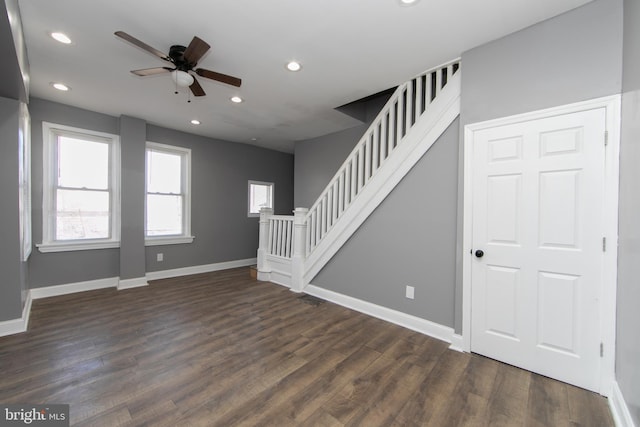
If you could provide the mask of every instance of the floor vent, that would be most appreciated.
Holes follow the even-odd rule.
[[[302,301],[307,304],[314,306],[318,306],[323,303],[325,302],[325,301],[319,298],[315,297],[314,296],[305,294],[305,295],[299,297],[298,299]]]

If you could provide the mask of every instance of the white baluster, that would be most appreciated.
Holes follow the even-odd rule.
[[[411,81],[407,83],[406,100],[405,123],[405,135],[407,134],[412,126],[412,115],[414,99],[414,91],[412,82]]]
[[[421,75],[416,78],[416,107],[415,122],[420,117],[424,109],[423,100],[424,87],[423,86],[423,76]]]

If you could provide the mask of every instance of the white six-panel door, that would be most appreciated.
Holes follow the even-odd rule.
[[[605,130],[605,109],[601,108],[480,130],[474,134],[473,147],[472,243],[471,280],[471,351],[591,390],[597,390],[600,383],[600,308],[598,299],[601,291],[603,262]]]

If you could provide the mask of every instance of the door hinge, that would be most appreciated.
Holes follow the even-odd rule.
[[[603,237],[602,240],[602,251],[605,252],[606,252],[606,237]]]
[[[604,354],[604,349],[602,341],[600,344],[600,357],[602,358]]]
[[[610,132],[606,131],[604,133],[604,145],[606,146],[608,145],[609,133]]]

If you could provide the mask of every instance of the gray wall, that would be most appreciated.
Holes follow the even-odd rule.
[[[640,301],[640,179],[640,108],[640,26],[640,3],[636,0],[624,0],[624,47],[620,169],[618,289],[617,304],[616,378],[636,425],[640,426],[640,335],[637,330],[640,323],[640,311],[637,306]]]
[[[38,99],[32,99],[29,105],[31,115],[32,131],[32,230],[33,242],[37,244],[42,242],[43,157],[43,136],[42,121],[119,135],[119,130],[118,118],[52,102]],[[119,276],[119,249],[107,249],[66,252],[42,253],[34,247],[29,262],[30,286],[36,288],[45,286],[72,283]]]
[[[296,142],[294,149],[295,158],[294,191],[294,206],[310,208],[333,177],[368,127],[365,123],[353,128],[316,138],[303,141]]]
[[[133,278],[144,272],[143,265],[147,272],[194,266],[255,257],[258,243],[258,218],[247,218],[247,180],[257,180],[275,182],[276,213],[289,214],[293,208],[293,155],[251,146],[212,139],[150,125],[133,118],[118,118],[39,99],[33,99],[30,106],[32,122],[33,240],[38,244],[42,239],[42,121],[46,121],[86,129],[118,134],[122,131],[123,185],[128,185],[122,196],[123,233],[133,230],[137,235],[124,250],[132,257],[131,264],[121,265],[120,249],[110,249],[48,253],[33,251],[29,265],[30,280],[32,288],[112,277]],[[140,248],[140,198],[145,197],[143,192],[136,200],[136,195],[144,190],[144,156],[140,155],[146,137],[149,141],[192,148],[192,233],[195,237],[194,243]],[[156,262],[157,252],[164,253],[164,262]]]
[[[454,302],[456,211],[457,163],[459,133],[459,122],[457,118],[445,132],[391,193],[312,281],[314,285],[423,318],[443,325],[454,327]],[[405,299],[405,289],[407,285],[415,287],[415,300]]]
[[[462,54],[462,80],[461,131],[467,124],[620,93],[622,69],[622,0],[597,0],[584,6],[466,52]],[[460,165],[458,193],[458,224],[455,331],[461,334],[462,326],[462,169]],[[462,144],[461,140],[459,163],[462,166]]]
[[[18,197],[19,193],[19,156],[18,130],[19,126],[19,101],[0,97],[0,194],[2,194],[2,203],[0,207],[0,259],[0,321],[20,318],[22,313],[22,291],[24,278],[22,269],[20,232],[19,205]]]
[[[149,141],[185,147],[192,149],[192,232],[195,237],[193,244],[146,247],[147,271],[153,271],[251,258],[256,257],[259,232],[259,218],[247,216],[248,180],[275,182],[275,214],[290,215],[293,209],[293,155],[247,145],[211,139],[155,126],[147,125],[147,137]],[[164,262],[156,262],[156,255],[160,251],[164,256]]]
[[[363,135],[389,98],[388,92],[376,96],[368,97],[364,100],[356,101],[348,105],[351,115],[356,118],[362,119],[363,123],[350,129],[303,141],[297,141],[294,148],[295,159],[294,176],[294,206],[310,208],[330,181],[351,151]]]

